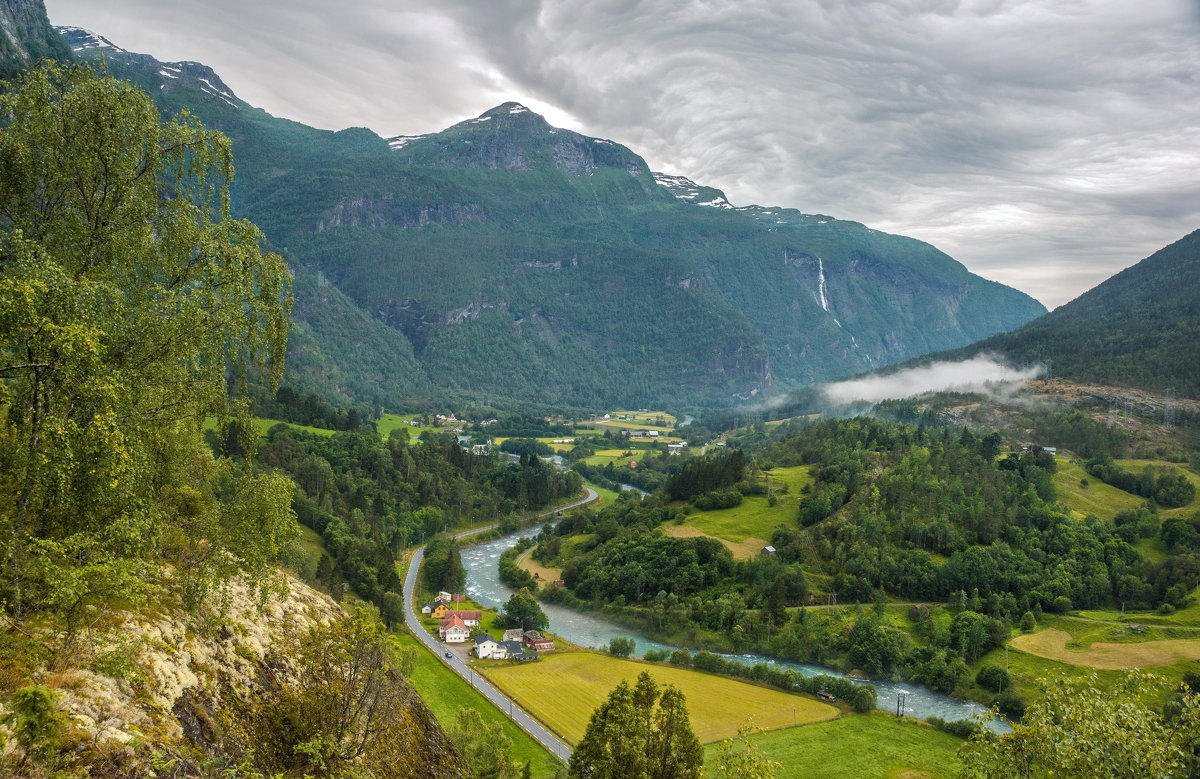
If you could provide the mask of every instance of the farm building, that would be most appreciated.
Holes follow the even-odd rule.
[[[554,643],[543,635],[540,631],[534,630],[528,630],[523,633],[522,638],[522,642],[528,647],[537,651],[552,651],[554,648]]]

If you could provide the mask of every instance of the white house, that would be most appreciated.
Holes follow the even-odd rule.
[[[521,628],[517,628],[515,629],[509,629],[504,631],[502,640],[506,642],[509,641],[522,641],[524,632]]]
[[[455,617],[445,621],[439,628],[439,637],[447,643],[462,643],[468,640],[470,636],[470,631],[460,618]]]
[[[508,653],[501,643],[494,640],[490,635],[485,634],[481,634],[475,637],[475,652],[477,657],[481,659],[505,659]]]

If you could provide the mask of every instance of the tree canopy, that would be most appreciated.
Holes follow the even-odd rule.
[[[84,609],[114,595],[134,598],[161,569],[148,561],[169,559],[190,603],[199,603],[215,578],[260,569],[292,526],[288,482],[225,459],[213,460],[199,434],[204,417],[233,418],[240,410],[236,397],[253,371],[272,381],[280,375],[288,325],[288,271],[281,257],[261,251],[262,236],[252,224],[229,217],[229,185],[233,172],[229,141],[185,113],[163,122],[149,97],[132,86],[77,67],[32,70],[0,102],[0,370],[0,551],[4,558],[0,597],[17,617],[42,608],[59,613],[70,624]]]
[[[647,672],[641,672],[633,689],[623,680],[610,694],[607,700],[594,711],[586,731],[570,760],[567,776],[573,779],[698,779],[702,776],[703,749],[691,726],[684,695],[674,686],[659,687]]]

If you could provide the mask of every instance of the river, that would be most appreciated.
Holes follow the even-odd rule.
[[[462,551],[462,557],[467,576],[467,594],[484,607],[500,607],[514,592],[499,580],[498,563],[501,553],[517,544],[521,538],[537,536],[541,526],[521,531]],[[621,636],[634,639],[636,647],[634,654],[639,656],[650,650],[671,650],[678,649],[647,638],[597,616],[549,603],[541,603],[550,621],[550,631],[578,645],[599,648],[606,648],[611,638]],[[898,693],[906,693],[904,711],[907,715],[923,719],[934,715],[949,721],[972,718],[984,712],[986,708],[978,703],[956,699],[910,682],[872,681],[877,690],[877,705],[881,709],[895,712]],[[793,670],[805,676],[824,674],[843,676],[840,672],[816,665],[787,662],[753,654],[725,655],[728,659],[750,665],[764,662]],[[990,726],[999,732],[1010,731],[1006,723],[993,721]]]

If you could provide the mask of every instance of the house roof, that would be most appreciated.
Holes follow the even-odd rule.
[[[524,637],[530,640],[547,640],[544,635],[540,633],[540,631],[531,629],[524,632]]]
[[[467,632],[467,627],[463,621],[457,617],[453,617],[442,621],[440,624],[443,629],[447,631],[454,629],[458,629],[464,632]]]
[[[521,654],[524,650],[521,644],[515,641],[506,641],[501,643],[508,653],[513,654]]]
[[[474,640],[477,645],[482,645],[488,643],[500,643],[495,641],[490,635],[486,634],[479,634],[474,637]]]
[[[482,612],[479,610],[451,610],[447,612],[447,616],[460,618],[466,620],[464,619],[482,620]]]

